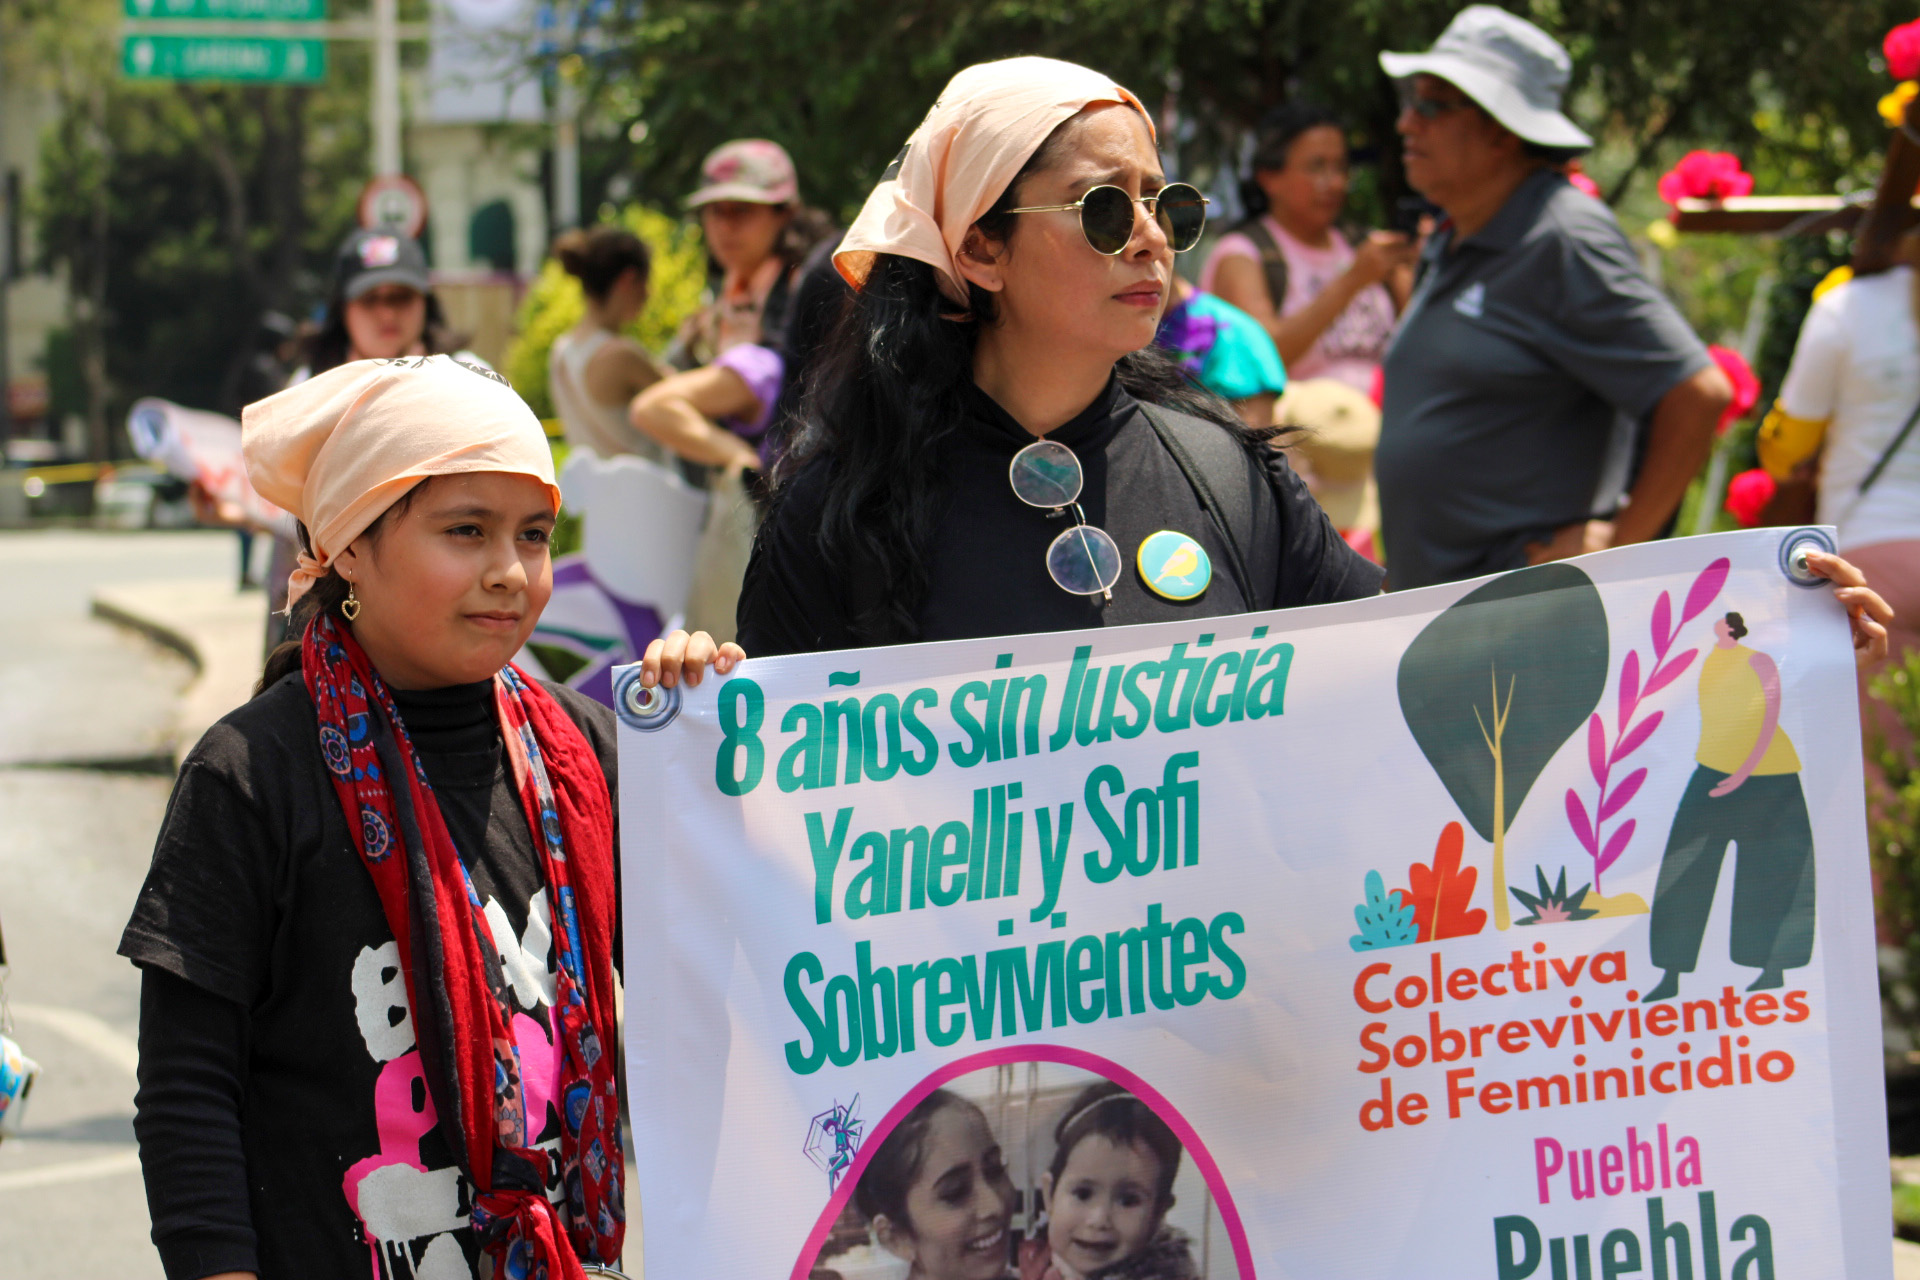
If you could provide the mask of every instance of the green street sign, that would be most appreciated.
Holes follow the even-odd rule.
[[[326,74],[326,44],[324,40],[130,35],[123,43],[123,73],[136,79],[204,80],[306,84],[322,82]]]
[[[321,21],[326,18],[327,0],[123,0],[126,17],[141,19],[296,21]]]

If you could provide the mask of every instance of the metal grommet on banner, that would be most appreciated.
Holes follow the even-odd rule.
[[[652,732],[664,728],[676,718],[682,705],[679,687],[645,686],[640,683],[641,667],[637,665],[625,669],[615,686],[615,709],[620,720],[630,727],[643,732]]]
[[[1793,532],[1782,539],[1779,552],[1779,567],[1788,580],[1801,587],[1816,588],[1825,585],[1828,580],[1813,573],[1807,562],[1807,552],[1811,550],[1837,555],[1837,548],[1833,539],[1823,528],[1807,527]]]
[[[590,1277],[608,1277],[614,1280],[631,1280],[625,1273],[614,1268],[595,1264],[588,1264],[582,1263],[582,1269],[584,1274]]]

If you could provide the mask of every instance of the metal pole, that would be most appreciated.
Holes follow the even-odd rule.
[[[578,92],[564,64],[559,73],[556,94],[555,119],[555,151],[553,171],[553,214],[557,231],[572,228],[580,224],[580,192],[578,119],[579,111]]]
[[[373,170],[376,177],[402,174],[401,121],[398,32],[398,0],[373,0],[372,78]]]
[[[554,44],[559,55],[555,62],[554,130],[554,159],[552,173],[552,214],[557,230],[573,228],[580,224],[580,192],[578,118],[580,109],[578,88],[575,82],[579,64],[578,15],[573,5],[555,5],[556,28]]]

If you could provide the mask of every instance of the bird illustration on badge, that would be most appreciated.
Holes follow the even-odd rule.
[[[1192,538],[1176,531],[1162,530],[1149,535],[1139,546],[1136,561],[1141,577],[1150,590],[1164,598],[1179,602],[1195,599],[1207,589],[1211,578],[1211,563],[1206,551]]]
[[[1715,623],[1716,645],[1701,664],[1699,691],[1701,726],[1696,768],[1677,809],[1659,871],[1649,930],[1650,960],[1665,974],[1643,1002],[1675,999],[1681,975],[1694,971],[1728,845],[1736,847],[1729,951],[1733,963],[1761,970],[1748,991],[1781,988],[1785,971],[1810,963],[1815,929],[1815,869],[1812,831],[1796,749],[1780,725],[1782,686],[1778,666],[1769,655],[1740,643],[1749,630],[1741,614],[1731,611]]]

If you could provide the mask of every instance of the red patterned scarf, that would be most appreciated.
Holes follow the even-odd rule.
[[[310,625],[303,640],[303,674],[318,714],[322,755],[397,944],[426,1078],[441,1118],[458,1118],[461,1167],[475,1189],[472,1223],[497,1275],[543,1280],[582,1280],[581,1260],[617,1264],[624,1236],[623,1169],[615,1075],[612,952],[615,909],[610,798],[599,760],[577,726],[551,696],[510,665],[495,677],[495,703],[503,738],[553,909],[558,970],[551,1031],[563,1053],[559,1098],[564,1215],[546,1199],[551,1157],[532,1146],[544,1117],[528,1118],[507,987],[483,909],[390,694],[351,634],[324,614]]]

